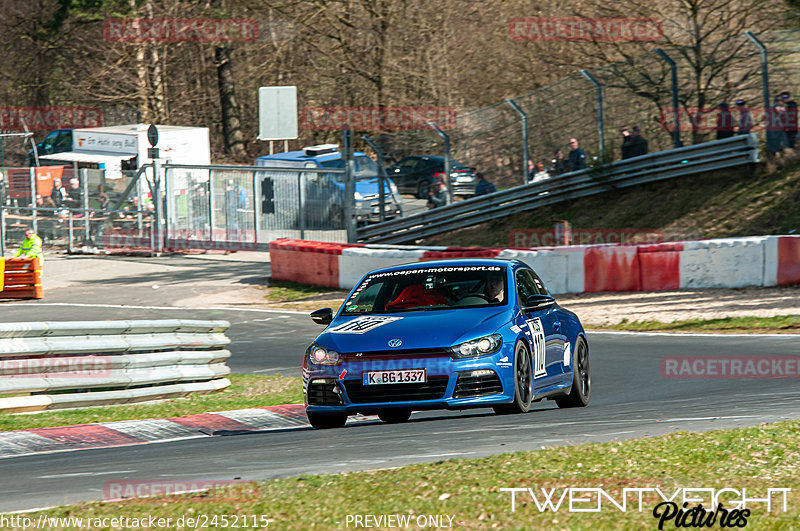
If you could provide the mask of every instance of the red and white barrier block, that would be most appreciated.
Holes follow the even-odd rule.
[[[553,293],[648,291],[700,288],[791,285],[800,283],[800,236],[762,236],[649,244],[612,244],[524,249],[505,248],[425,247],[347,244],[281,239],[270,243],[272,278],[278,280],[291,280],[307,284],[350,289],[370,270],[400,264],[450,258],[508,258],[523,261],[537,271]]]

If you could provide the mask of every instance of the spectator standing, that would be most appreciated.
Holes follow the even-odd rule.
[[[485,177],[482,173],[478,172],[476,175],[478,182],[475,192],[476,196],[489,194],[493,193],[497,191],[496,186],[492,183],[485,179]]]
[[[631,157],[635,157],[647,154],[649,150],[648,142],[641,134],[640,126],[634,126],[631,133],[631,138],[632,138],[630,151]]]
[[[578,171],[586,168],[586,156],[583,150],[579,146],[576,138],[572,138],[569,140],[570,150],[568,159],[569,163],[570,171]]]
[[[535,168],[535,164],[532,159],[531,161],[529,158],[528,162],[528,166],[527,170],[528,176],[528,181],[532,180],[534,176],[536,171]]]
[[[544,163],[539,163],[535,165],[536,172],[530,182],[531,183],[541,182],[550,178],[549,173],[545,169]]]
[[[749,109],[746,105],[746,101],[739,99],[736,103],[739,114],[739,118],[737,124],[737,135],[744,135],[749,134],[752,129],[753,125],[752,117]]]
[[[782,93],[776,97],[772,106],[769,110],[766,135],[766,143],[767,151],[772,154],[776,154],[782,151],[786,146],[786,135],[784,130],[786,118],[786,109],[783,96],[789,93]]]
[[[431,186],[431,190],[429,192],[429,198],[426,205],[429,209],[437,208],[447,204],[447,193],[445,183],[438,181]]]
[[[633,140],[633,138],[628,127],[624,126],[625,127],[620,128],[620,134],[622,135],[623,139],[621,147],[621,158],[624,160],[632,157],[631,152],[631,147]]]
[[[716,118],[716,136],[717,140],[727,138],[734,136],[734,120],[728,104],[726,102],[722,102],[718,107],[719,111]]]
[[[55,207],[59,208],[63,207],[68,197],[68,191],[64,188],[61,180],[56,178],[53,182],[53,187],[50,196],[50,198],[55,206]]]
[[[81,200],[82,196],[79,179],[75,178],[71,178],[69,182],[70,187],[67,191],[66,206],[70,208],[81,208],[82,204]]]
[[[6,206],[6,188],[7,188],[4,174],[0,171],[0,206]]]
[[[564,154],[563,149],[557,149],[554,154],[555,158],[553,161],[553,166],[550,172],[553,176],[561,175],[570,171],[569,163]]]
[[[784,130],[786,137],[786,144],[788,148],[794,149],[798,130],[798,108],[797,103],[792,100],[786,101],[786,121],[784,125]]]
[[[14,257],[31,258],[38,257],[41,261],[43,260],[42,245],[42,240],[35,233],[32,228],[27,228],[25,231],[25,238],[14,256]]]

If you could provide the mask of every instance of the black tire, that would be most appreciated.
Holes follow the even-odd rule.
[[[393,408],[379,411],[378,414],[379,419],[387,423],[400,423],[407,422],[411,415],[411,410],[406,408]]]
[[[428,179],[422,180],[418,182],[417,189],[417,199],[428,199],[431,183]]]
[[[533,371],[530,350],[524,341],[518,341],[515,346],[514,361],[514,382],[515,386],[514,395],[514,401],[509,404],[504,404],[493,407],[496,414],[522,413],[528,412],[533,401]]]
[[[347,419],[347,415],[343,413],[314,413],[306,411],[306,414],[310,424],[316,429],[325,429],[340,428],[344,426]]]
[[[574,361],[573,381],[569,395],[556,398],[555,400],[559,408],[585,407],[589,404],[591,393],[591,382],[588,347],[583,339],[579,338],[577,342]]]

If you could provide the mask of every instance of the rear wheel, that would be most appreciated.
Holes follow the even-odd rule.
[[[316,429],[324,429],[339,428],[344,426],[347,419],[347,415],[343,413],[314,413],[306,411],[306,412],[310,425]]]
[[[533,400],[533,373],[531,361],[530,350],[524,341],[518,341],[515,347],[514,363],[515,373],[514,384],[515,382],[515,392],[514,401],[509,404],[504,404],[494,407],[494,411],[498,414],[519,413],[524,413],[529,410]]]
[[[583,339],[579,338],[576,345],[573,372],[573,382],[570,393],[563,397],[559,397],[554,400],[560,408],[583,407],[587,406],[590,400],[591,390],[591,382],[588,349]]]
[[[431,182],[428,180],[423,180],[418,183],[417,188],[417,199],[427,199],[430,189]]]
[[[408,421],[411,415],[411,410],[406,408],[394,408],[392,409],[386,409],[378,412],[378,416],[383,422],[390,423],[402,423]]]

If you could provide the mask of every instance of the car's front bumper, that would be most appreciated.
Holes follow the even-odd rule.
[[[499,352],[489,356],[467,359],[454,359],[447,356],[433,355],[377,359],[369,358],[369,353],[364,353],[365,361],[345,361],[339,366],[313,366],[303,369],[303,384],[307,410],[313,412],[373,413],[387,408],[409,408],[413,410],[440,409],[463,409],[477,407],[485,407],[512,402],[514,393],[512,364],[507,361],[513,358],[513,348],[504,345]],[[427,382],[423,384],[399,384],[363,385],[363,376],[365,372],[401,369],[426,369]],[[510,358],[507,351],[512,351]]]

